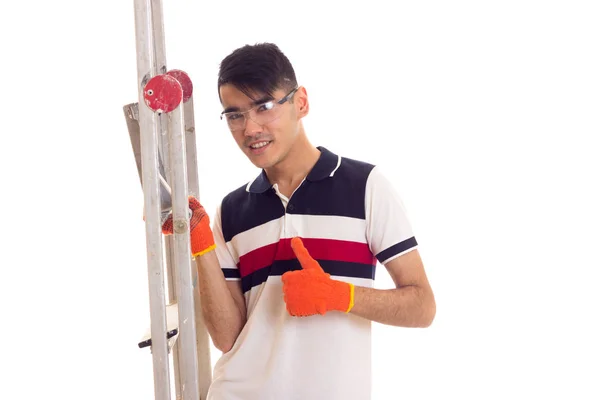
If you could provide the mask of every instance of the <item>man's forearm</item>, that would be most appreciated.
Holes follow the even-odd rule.
[[[242,329],[245,322],[245,315],[235,302],[227,284],[214,251],[210,251],[206,254],[195,258],[198,270],[198,286],[200,292],[203,316],[209,333],[215,346],[221,351],[226,352],[230,350]]]
[[[389,325],[405,327],[426,327],[430,325],[435,315],[435,303],[432,292],[416,286],[405,286],[400,288],[385,290],[356,286],[355,285],[354,306],[350,312],[351,313],[373,321]]]

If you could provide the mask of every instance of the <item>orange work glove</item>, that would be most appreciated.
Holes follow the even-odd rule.
[[[192,256],[195,257],[206,253],[216,248],[212,231],[210,227],[210,220],[204,208],[194,196],[189,196],[189,208],[193,211],[189,222],[190,224],[190,240]],[[173,233],[173,218],[171,213],[163,224],[162,229],[163,234],[168,235]]]
[[[335,310],[348,313],[354,305],[354,285],[349,283],[331,279],[329,274],[325,273],[317,261],[311,257],[300,238],[296,237],[291,240],[292,248],[302,267],[302,270],[288,271],[282,275],[284,299],[289,314],[293,316],[309,316],[317,313],[323,315],[329,311]]]

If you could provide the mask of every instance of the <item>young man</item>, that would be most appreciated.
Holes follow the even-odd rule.
[[[402,327],[428,327],[435,316],[435,301],[402,203],[392,186],[374,165],[338,156],[326,148],[312,146],[301,122],[310,110],[306,88],[297,85],[295,73],[288,59],[274,44],[258,44],[237,49],[222,61],[218,81],[219,98],[224,108],[222,115],[240,149],[262,171],[256,179],[229,193],[219,206],[211,228],[204,208],[194,199],[190,198],[192,248],[197,264],[204,319],[214,344],[224,353],[215,366],[214,377],[208,396],[210,400],[325,399],[330,400],[369,399],[371,394],[371,321]],[[387,268],[396,285],[395,289],[381,290],[372,288],[377,260]],[[169,220],[164,227],[165,234],[172,233]]]

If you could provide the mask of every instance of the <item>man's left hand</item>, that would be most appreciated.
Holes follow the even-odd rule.
[[[322,315],[333,310],[348,313],[354,305],[354,285],[337,280],[331,279],[329,274],[325,273],[319,263],[311,257],[300,238],[296,237],[291,240],[292,248],[302,267],[300,270],[286,272],[282,276],[284,299],[289,314],[293,316],[308,316],[316,314]]]

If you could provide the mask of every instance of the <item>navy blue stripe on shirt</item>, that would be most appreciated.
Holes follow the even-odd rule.
[[[294,270],[301,270],[301,265],[297,259],[291,259],[287,260],[280,260],[274,261],[272,265],[260,269],[242,278],[242,289],[244,293],[252,288],[265,282],[269,276],[278,276],[282,275],[286,272]],[[371,279],[375,279],[375,265],[370,265],[357,263],[323,260],[317,260],[323,269],[325,273],[333,275],[358,278]]]
[[[235,269],[229,268],[223,268],[222,270],[225,278],[228,279],[238,279],[241,277],[240,272],[236,267]]]
[[[346,158],[342,158],[340,166],[335,173],[335,179],[327,174],[321,179],[306,179],[290,199],[286,210],[272,187],[260,193],[247,192],[245,184],[229,194],[222,200],[221,219],[222,230],[225,242],[229,242],[236,235],[283,216],[286,212],[290,214],[335,216],[365,219],[365,198],[367,180],[374,166],[370,164]],[[328,168],[337,164],[337,156],[331,155],[331,159],[327,161]]]
[[[375,256],[381,264],[382,263],[392,256],[396,255],[416,246],[417,246],[417,242],[415,237],[410,237],[412,238],[407,239],[392,246],[382,251]]]
[[[247,193],[244,186],[226,196],[222,203],[221,218],[222,230],[225,242],[231,241],[233,237],[238,234],[279,218],[285,215],[285,209],[279,197],[271,189],[264,193]]]

